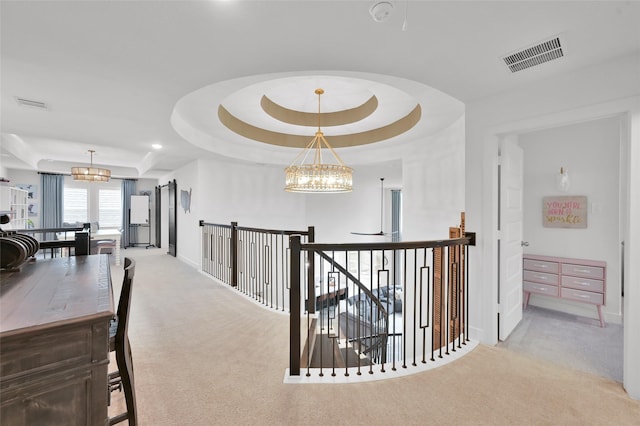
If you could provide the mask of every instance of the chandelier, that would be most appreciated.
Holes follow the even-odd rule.
[[[94,150],[89,150],[91,157],[91,167],[72,167],[71,174],[74,180],[81,181],[104,182],[109,182],[111,175],[111,171],[107,169],[101,168],[93,167],[93,161],[92,161]]]
[[[327,193],[350,192],[352,188],[352,169],[344,164],[338,155],[326,140],[320,128],[320,96],[324,93],[323,89],[319,88],[314,91],[318,96],[318,128],[313,139],[285,170],[286,178],[285,190],[289,192],[318,193]],[[333,162],[327,163],[323,162],[322,148],[327,148],[333,157]]]

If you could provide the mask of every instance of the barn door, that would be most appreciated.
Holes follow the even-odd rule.
[[[155,188],[155,196],[156,204],[155,208],[154,217],[156,218],[155,223],[156,227],[154,231],[156,246],[158,248],[162,247],[162,200],[162,188],[159,184]]]
[[[168,185],[168,198],[169,216],[168,214],[169,230],[168,253],[176,258],[177,250],[177,195],[176,197],[177,189],[177,184],[175,179],[170,181]]]

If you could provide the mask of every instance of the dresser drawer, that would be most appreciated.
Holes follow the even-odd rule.
[[[591,303],[599,305],[604,305],[604,295],[601,293],[595,293],[579,290],[568,288],[562,288],[560,294],[562,298],[583,302],[587,303]]]
[[[526,292],[541,294],[558,297],[559,295],[559,289],[557,286],[537,283],[533,282],[525,281],[523,283],[523,290]]]
[[[553,285],[557,286],[559,283],[559,276],[556,274],[534,271],[524,270],[523,273],[523,280],[528,281]]]
[[[72,361],[78,364],[91,364],[91,326],[82,324],[77,326],[64,328],[51,328],[48,334],[44,332],[35,332],[23,338],[5,338],[2,342],[2,351],[0,355],[0,373],[6,385],[10,379],[21,378],[27,379],[36,372],[55,370]],[[108,338],[105,334],[104,352],[107,353]]]
[[[592,266],[586,266],[573,264],[563,263],[561,267],[562,273],[564,275],[568,275],[596,279],[604,279],[604,268],[600,267]]]
[[[523,269],[527,270],[551,273],[559,273],[559,262],[540,261],[542,260],[523,259]]]
[[[571,276],[563,275],[562,278],[562,287],[577,289],[586,291],[604,293],[604,282],[601,280],[596,280]]]

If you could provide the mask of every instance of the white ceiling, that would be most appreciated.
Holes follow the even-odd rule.
[[[396,1],[388,22],[375,22],[367,12],[374,1],[199,1],[0,1],[2,166],[66,172],[73,163],[89,163],[88,149],[95,149],[94,163],[112,168],[115,175],[134,177],[158,177],[197,158],[216,155],[239,156],[248,148],[262,145],[220,129],[217,115],[201,109],[182,113],[183,121],[201,120],[207,137],[194,138],[174,128],[176,103],[194,92],[214,88],[209,107],[215,112],[219,103],[250,84],[290,76],[305,75],[362,78],[400,88],[424,105],[437,98],[424,113],[416,132],[430,132],[451,122],[462,111],[457,105],[640,51],[640,2],[601,1],[535,2],[513,1]],[[561,35],[565,45],[565,57],[512,75],[500,57],[555,35]],[[45,102],[50,109],[43,111],[17,105],[16,97]],[[290,94],[270,89],[273,97],[291,105]],[[271,161],[277,164],[289,156],[282,153]],[[153,151],[152,143],[162,143],[163,150]],[[309,109],[308,101],[300,101],[300,109]],[[401,30],[406,13],[406,31]]]

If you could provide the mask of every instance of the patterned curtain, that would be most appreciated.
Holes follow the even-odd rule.
[[[121,192],[122,196],[122,213],[123,215],[122,220],[123,228],[121,238],[121,247],[125,248],[129,246],[132,240],[135,242],[137,238],[137,235],[133,234],[129,225],[130,221],[129,217],[131,205],[131,196],[136,194],[136,180],[127,179],[123,179],[122,182]]]
[[[64,186],[64,176],[57,174],[51,174],[41,173],[41,228],[55,228],[62,227],[63,222]],[[48,234],[44,236],[44,240],[51,240],[55,238],[55,234]]]

